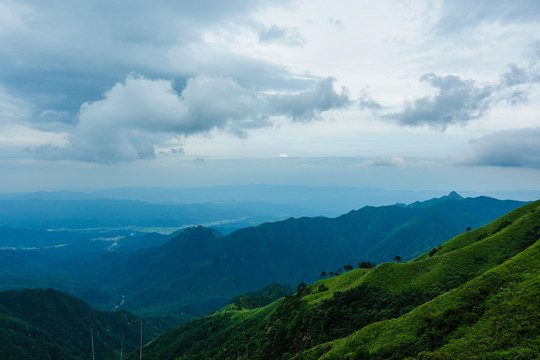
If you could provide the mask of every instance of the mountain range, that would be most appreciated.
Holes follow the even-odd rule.
[[[183,313],[193,316],[201,316],[226,304],[231,297],[259,288],[274,281],[286,284],[316,281],[323,272],[343,270],[345,265],[354,266],[357,262],[368,261],[375,263],[391,261],[396,255],[406,261],[434,248],[446,240],[470,228],[474,229],[520,206],[523,202],[498,200],[486,197],[464,198],[455,193],[426,203],[416,203],[409,206],[398,205],[378,207],[364,207],[335,218],[318,217],[312,218],[294,218],[237,230],[225,236],[214,230],[200,226],[187,229],[163,245],[130,253],[109,253],[87,265],[83,275],[95,281],[102,282],[125,296],[125,308],[145,316]]]
[[[355,359],[459,359],[464,358],[535,359],[540,350],[538,325],[540,310],[537,300],[540,293],[540,201],[527,204],[484,197],[464,198],[453,192],[448,195],[422,202],[379,207],[365,207],[334,218],[293,218],[238,230],[226,235],[202,226],[189,228],[165,238],[157,234],[134,237],[133,250],[103,253],[85,245],[93,239],[82,236],[73,246],[81,245],[78,258],[67,246],[44,248],[58,235],[61,241],[69,241],[70,233],[39,237],[40,232],[31,230],[17,243],[17,230],[0,228],[14,248],[0,250],[0,283],[7,289],[36,283],[40,288],[53,284],[112,311],[97,311],[81,300],[55,290],[12,290],[0,292],[0,358],[77,359],[89,358],[94,344],[96,358],[115,359],[131,351],[130,360],[139,358],[140,325],[144,328],[144,359]],[[129,309],[150,317],[144,320],[121,309]],[[202,315],[164,334],[173,325]],[[162,243],[152,247],[145,241]]]
[[[511,212],[485,226],[465,232],[410,261],[402,263],[383,263],[372,269],[362,268],[319,281],[311,285],[299,284],[295,295],[289,295],[265,306],[254,308],[233,303],[212,314],[185,324],[159,337],[143,348],[145,359],[267,359],[325,360],[398,359],[537,359],[540,352],[540,302],[540,200]],[[133,353],[128,359],[137,359]]]
[[[504,201],[486,197],[463,198],[455,192],[446,196],[408,205],[400,204],[378,207],[366,206],[335,218],[319,217],[300,217],[240,229],[224,235],[217,230],[200,226],[193,227],[168,235],[152,234],[132,236],[117,230],[107,233],[52,231],[0,228],[0,243],[5,249],[0,251],[0,290],[31,288],[54,288],[78,297],[101,309],[112,309],[122,302],[122,308],[143,316],[176,318],[176,323],[214,311],[228,303],[232,297],[255,290],[275,281],[285,284],[309,283],[318,279],[322,273],[339,273],[359,262],[377,263],[391,261],[397,256],[405,261],[434,248],[444,241],[468,229],[474,229],[524,204],[518,201]],[[46,206],[38,212],[47,212]],[[115,213],[110,209],[106,214]]]

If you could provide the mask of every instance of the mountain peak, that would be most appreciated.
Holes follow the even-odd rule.
[[[455,191],[451,191],[446,197],[442,197],[450,200],[459,200],[464,198],[456,192]]]
[[[443,203],[448,201],[461,200],[464,198],[456,192],[452,190],[449,194],[438,198],[434,198],[429,200],[423,201],[422,202],[418,201],[408,205],[407,207],[414,208],[426,208],[434,205]]]

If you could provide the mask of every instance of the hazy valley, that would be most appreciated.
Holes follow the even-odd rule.
[[[471,327],[486,315],[475,310],[480,305],[462,305],[461,295],[450,295],[449,290],[485,285],[480,275],[491,269],[505,269],[507,260],[521,256],[534,284],[536,265],[526,265],[534,259],[535,243],[539,237],[538,204],[484,197],[465,198],[452,191],[449,195],[422,201],[382,206],[365,206],[336,217],[292,217],[220,233],[219,227],[188,226],[194,215],[207,219],[226,214],[231,216],[230,205],[205,206],[206,212],[195,204],[193,214],[186,210],[190,205],[164,205],[137,200],[79,199],[43,199],[43,194],[18,199],[0,200],[2,211],[0,234],[0,275],[2,295],[0,305],[5,337],[15,339],[3,356],[14,359],[23,354],[37,358],[82,358],[89,352],[80,349],[90,330],[105,359],[135,350],[141,320],[124,310],[144,317],[145,343],[166,331],[186,323],[159,338],[144,348],[145,358],[228,359],[235,350],[256,359],[316,358],[351,358],[400,358],[424,352],[430,358],[453,337],[458,323]],[[425,303],[432,299],[446,298],[459,297],[439,310],[429,310],[430,318],[440,312],[448,314],[461,306],[468,306],[471,319],[455,318],[456,324],[425,336],[415,335],[401,345],[373,345],[369,342],[354,340],[365,328],[376,327],[381,321],[411,316],[426,316]],[[287,206],[259,203],[260,208],[236,207],[255,223],[263,209],[293,209]],[[60,318],[69,322],[78,335],[67,343],[57,339],[58,334],[75,331],[53,321]],[[180,223],[178,230],[165,234],[139,231],[136,227],[172,227]],[[533,354],[538,344],[519,341],[526,354]],[[50,217],[43,223],[55,224],[58,229],[44,229],[39,222],[44,214]],[[97,227],[88,226],[91,218],[106,207],[110,209],[96,218]],[[491,289],[474,301],[482,302],[493,293],[504,290]],[[71,296],[49,290],[28,292],[26,288],[57,289]],[[46,355],[38,355],[39,344],[46,344]],[[531,327],[524,339],[533,339],[535,332]],[[73,296],[107,312],[98,312]],[[119,341],[125,332],[125,348],[120,350]],[[538,294],[538,288],[532,285],[531,294]],[[30,340],[20,337],[27,330]],[[510,276],[518,276],[510,266]],[[464,334],[464,341],[474,341]]]

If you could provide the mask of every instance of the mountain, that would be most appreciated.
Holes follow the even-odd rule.
[[[294,293],[293,289],[289,287],[275,282],[268,285],[261,289],[254,291],[249,292],[243,295],[234,297],[230,303],[236,305],[238,309],[253,309],[265,306],[283,297]]]
[[[485,197],[465,199],[451,194],[447,197],[431,202],[429,206],[404,207],[400,206],[366,207],[348,213],[336,218],[291,218],[283,221],[237,230],[225,236],[214,230],[199,226],[187,229],[162,246],[127,254],[109,253],[87,266],[84,276],[104,283],[126,296],[125,308],[138,314],[148,316],[184,313],[194,316],[200,316],[224,306],[231,297],[259,288],[273,281],[286,284],[315,281],[323,271],[336,271],[345,264],[355,264],[360,261],[382,262],[391,260],[397,255],[407,261],[471,227],[476,228],[524,204],[516,201],[503,201]]]
[[[145,359],[235,359],[344,359],[536,359],[540,351],[540,302],[540,200],[511,212],[485,226],[459,235],[411,261],[403,263],[384,263],[372,269],[358,269],[308,285],[299,284],[295,295],[282,298],[268,305],[254,309],[231,304],[212,314],[183,325],[161,336],[143,348]],[[136,359],[135,353],[128,359]]]
[[[5,291],[0,293],[0,358],[5,360],[32,359],[49,359],[53,360],[64,359],[92,359],[92,337],[96,359],[118,359],[122,350],[124,355],[139,347],[141,322],[143,329],[143,341],[147,342],[163,332],[147,321],[123,311],[109,312],[97,311],[82,301],[54,290],[41,290]]]
[[[452,200],[461,200],[464,198],[453,190],[452,192],[445,196],[424,201],[423,202],[417,201],[408,205],[407,206],[407,207],[414,208],[426,208],[437,204],[441,204],[447,201]]]

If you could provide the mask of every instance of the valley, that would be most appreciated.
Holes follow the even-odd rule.
[[[432,354],[454,338],[455,325],[437,334],[420,335],[423,346],[415,336],[395,348],[379,347],[363,340],[356,345],[367,329],[391,321],[401,324],[401,319],[426,313],[424,308],[433,301],[451,301],[450,309],[443,306],[443,314],[450,314],[463,300],[446,300],[454,290],[466,293],[472,285],[482,289],[484,273],[506,269],[515,257],[530,263],[540,231],[538,202],[503,201],[487,197],[466,198],[452,192],[445,196],[411,203],[376,207],[367,206],[336,217],[302,217],[264,223],[223,234],[215,229],[203,226],[188,227],[169,234],[125,232],[117,229],[104,232],[72,231],[50,231],[1,227],[0,276],[4,297],[31,296],[24,303],[46,295],[41,302],[56,301],[62,298],[88,302],[84,311],[95,311],[90,306],[105,310],[102,314],[113,318],[119,313],[134,317],[116,321],[121,328],[128,326],[134,334],[138,315],[146,318],[150,343],[144,348],[145,358],[169,359],[228,359],[235,350],[255,359],[333,359],[396,358]],[[22,312],[2,303],[6,325],[17,319],[40,334],[50,333],[48,321],[35,323],[36,318],[21,318]],[[78,358],[74,348],[64,348],[52,338],[39,335],[35,341],[46,341],[50,353],[65,352],[67,358]],[[116,344],[101,345],[108,355],[120,353]],[[530,353],[536,346],[528,340],[520,345]],[[477,323],[457,317],[455,321],[471,326]],[[113,337],[124,330],[118,329],[99,336]],[[93,324],[75,324],[87,333]],[[484,315],[473,310],[471,319],[482,319]],[[531,278],[536,278],[535,265],[530,264]],[[429,316],[437,319],[437,311],[430,309]],[[35,345],[28,343],[24,348],[31,352]],[[482,302],[489,292],[473,300]],[[425,324],[412,332],[426,331]],[[475,310],[480,305],[462,305]],[[79,304],[73,314],[83,311]],[[440,323],[430,320],[427,325]]]

